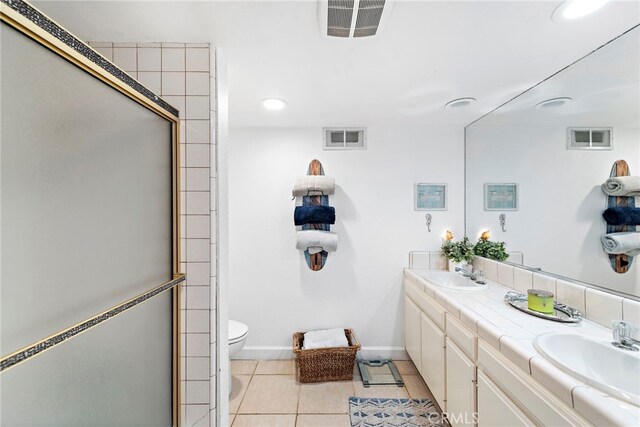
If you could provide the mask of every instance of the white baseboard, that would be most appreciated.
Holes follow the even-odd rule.
[[[291,347],[273,346],[245,346],[240,352],[233,357],[233,359],[248,360],[279,360],[294,359],[295,357]],[[368,347],[362,347],[358,354],[358,358],[370,360],[375,359],[386,359],[390,358],[394,360],[409,360],[408,356],[403,347],[379,346],[370,346]]]

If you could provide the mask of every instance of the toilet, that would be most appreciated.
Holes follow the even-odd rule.
[[[243,323],[233,320],[228,320],[228,336],[229,350],[228,350],[230,359],[242,349],[244,345],[246,339],[248,335],[248,327]],[[232,384],[230,364],[229,365],[229,395],[232,391]]]

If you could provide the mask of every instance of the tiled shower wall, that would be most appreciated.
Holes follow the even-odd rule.
[[[215,49],[206,44],[162,43],[127,43],[89,42],[93,48],[180,111],[181,186],[182,270],[187,276],[187,282],[181,289],[182,324],[181,329],[182,345],[180,351],[183,377],[181,384],[182,401],[181,414],[181,426],[215,426],[216,420],[216,296],[216,199],[215,88]]]

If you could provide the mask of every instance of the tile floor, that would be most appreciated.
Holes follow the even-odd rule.
[[[400,388],[394,385],[364,388],[356,367],[353,381],[347,381],[306,384],[299,384],[295,378],[295,362],[291,360],[263,360],[259,361],[233,360],[231,364],[233,391],[230,397],[230,422],[232,427],[349,427],[348,397],[425,398],[434,399],[411,361],[394,361],[405,382],[405,387]]]

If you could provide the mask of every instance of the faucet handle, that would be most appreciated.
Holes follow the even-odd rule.
[[[636,329],[633,324],[625,321],[613,321],[613,339],[618,342],[622,342],[626,338],[631,338],[635,333]]]

